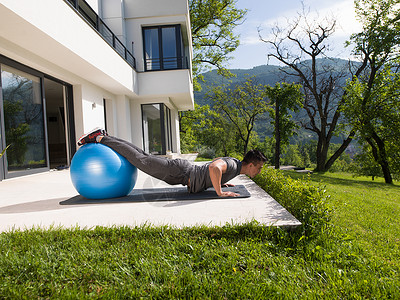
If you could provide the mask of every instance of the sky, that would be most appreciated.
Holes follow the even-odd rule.
[[[229,62],[227,67],[233,69],[249,69],[261,65],[267,64],[268,45],[259,40],[258,27],[261,31],[262,38],[268,37],[271,33],[271,28],[277,24],[284,26],[288,19],[292,19],[298,12],[302,10],[302,1],[306,8],[310,9],[311,15],[318,15],[318,19],[322,19],[326,16],[335,18],[337,22],[335,33],[329,40],[332,47],[332,52],[330,56],[345,58],[350,57],[350,49],[345,50],[343,45],[345,41],[349,39],[350,35],[361,30],[361,26],[356,19],[353,0],[248,0],[238,0],[236,7],[243,9],[248,9],[245,21],[235,29],[235,33],[240,35],[240,41],[241,45],[232,54],[232,58]],[[269,64],[278,64],[278,61],[270,61]]]

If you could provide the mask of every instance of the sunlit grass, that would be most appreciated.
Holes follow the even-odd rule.
[[[343,232],[355,239],[371,257],[389,261],[397,260],[397,266],[400,267],[400,186],[397,182],[392,185],[384,183],[383,179],[379,178],[372,181],[370,177],[354,177],[350,174],[344,173],[327,173],[321,174],[303,175],[293,172],[284,172],[292,177],[299,178],[308,179],[316,184],[324,184],[331,195],[331,204],[334,210],[332,215],[334,224]]]
[[[199,227],[179,229],[167,227],[97,227],[89,230],[77,228],[70,229],[54,228],[50,230],[35,229],[26,231],[13,231],[0,234],[0,299],[29,299],[33,298],[68,299],[102,298],[107,299],[146,298],[157,299],[391,299],[399,298],[400,267],[399,246],[400,186],[350,177],[345,174],[328,174],[313,174],[307,179],[309,184],[324,188],[331,197],[324,197],[330,209],[330,224],[313,228],[319,218],[326,221],[324,217],[310,218],[312,226],[291,232],[254,223],[239,225],[228,224],[222,227]],[[302,186],[302,182],[293,181],[277,176],[277,180],[287,180],[286,184]],[[284,172],[293,177],[304,177],[294,172]],[[302,209],[297,202],[291,209]],[[317,208],[307,212],[321,212]],[[309,201],[314,206],[319,202]]]

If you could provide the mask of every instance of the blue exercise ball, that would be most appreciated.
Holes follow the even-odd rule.
[[[92,199],[102,199],[120,197],[124,196],[130,193],[134,187],[137,179],[137,168],[131,164],[128,160],[107,146],[99,143],[89,143],[81,147],[75,154],[71,162],[70,171],[71,180],[78,193],[87,198]]]

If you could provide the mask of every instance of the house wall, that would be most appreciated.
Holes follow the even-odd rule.
[[[17,1],[11,0],[5,0],[0,4],[1,22],[0,36],[31,53],[28,57],[17,57],[9,52],[11,58],[15,58],[22,63],[43,69],[42,63],[36,65],[31,56],[38,57],[64,70],[69,71],[79,77],[88,79],[97,85],[109,89],[114,85],[114,92],[119,93],[123,91],[134,91],[136,75],[126,63],[90,26],[86,26],[84,21],[63,1],[41,0],[39,5],[37,1],[21,0]],[[57,76],[61,76],[50,67],[44,72]],[[108,85],[107,80],[112,80]]]
[[[165,103],[171,110],[174,151],[180,152],[179,135],[178,111],[192,109],[194,105],[191,73],[191,69],[168,71],[144,72],[143,53],[142,26],[174,24],[181,24],[188,53],[191,58],[191,48],[190,25],[187,0],[124,0],[86,0],[134,55],[137,65],[136,70],[132,69],[97,32],[74,11],[66,1],[58,0],[1,0],[0,5],[0,54],[73,86],[75,133],[77,137],[97,126],[106,127],[110,134],[126,139],[143,148],[141,108],[142,103]]]
[[[117,34],[120,39],[134,55],[136,59],[136,67],[138,71],[137,86],[139,97],[159,97],[168,94],[178,110],[194,109],[193,84],[191,73],[192,49],[192,41],[190,27],[190,20],[188,2],[187,0],[153,0],[142,1],[136,0],[125,1],[115,0],[99,0],[101,8],[101,14],[103,19],[112,30]],[[184,51],[190,65],[188,69],[168,71],[152,72],[144,72],[144,57],[142,31],[143,27],[163,25],[175,25],[180,23],[185,47]]]
[[[132,49],[126,41],[125,21],[124,20],[125,16],[124,7],[124,1],[118,0],[94,0],[91,2],[98,2],[98,14],[102,19],[118,38],[127,48],[130,52]]]
[[[194,108],[193,89],[193,84],[191,74],[192,47],[188,1],[186,0],[173,0],[166,2],[163,0],[149,0],[145,1],[135,0],[124,1],[116,0],[99,0],[101,8],[101,15],[103,19],[107,24],[119,37],[132,52],[136,58],[137,74],[138,99],[131,102],[132,139],[134,143],[143,146],[143,140],[141,126],[141,104],[150,103],[163,103],[169,107],[171,111],[173,144],[174,151],[180,152],[179,123],[179,118],[178,111],[192,109]],[[185,47],[185,56],[187,56],[190,64],[190,69],[152,72],[144,72],[144,59],[142,31],[142,27],[164,25],[175,25],[180,23]]]

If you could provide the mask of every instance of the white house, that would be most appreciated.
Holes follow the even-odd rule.
[[[128,140],[151,153],[164,154],[168,151],[180,153],[178,111],[192,109],[194,105],[191,71],[192,49],[188,0],[0,0],[0,152],[10,145],[0,162],[0,180],[46,170],[59,166],[68,166],[76,149],[76,139],[84,133],[95,127],[103,127],[112,135]]]

